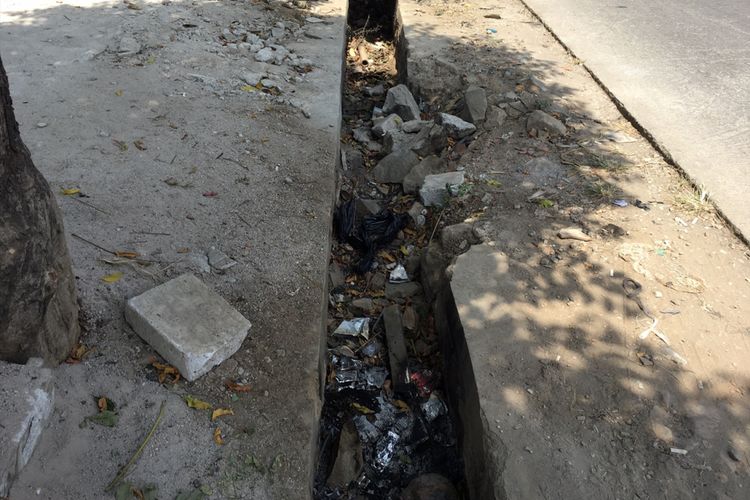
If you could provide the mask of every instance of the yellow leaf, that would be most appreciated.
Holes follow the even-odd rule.
[[[115,254],[117,257],[121,257],[130,259],[138,257],[140,255],[136,252],[130,251],[116,251]]]
[[[224,444],[224,440],[221,434],[221,430],[220,428],[216,428],[213,433],[213,437],[214,441],[217,445],[222,445]]]
[[[245,85],[241,87],[240,90],[247,92],[254,92],[258,90],[255,86],[247,85]]]
[[[401,253],[405,256],[408,256],[409,254],[409,250],[403,245],[401,245],[399,249]]]
[[[492,187],[501,187],[502,185],[502,183],[494,179],[488,179],[487,181],[486,179],[486,184]]]
[[[122,278],[124,274],[121,272],[114,272],[114,273],[107,275],[102,278],[102,282],[103,281],[107,283],[112,283],[116,282]]]
[[[156,60],[154,56],[153,55],[149,57],[146,62],[148,64],[154,64]]]
[[[67,196],[72,195],[74,195],[80,193],[80,189],[78,188],[72,188],[68,189],[64,189],[62,190],[62,194]]]
[[[211,405],[208,403],[193,397],[189,395],[184,397],[187,405],[191,408],[199,410],[206,410],[211,408]]]
[[[378,253],[378,256],[382,258],[391,263],[396,262],[396,259],[387,252],[388,251],[383,250]]]
[[[115,91],[115,95],[118,96],[118,97],[123,95],[123,90],[121,89],[119,89]]]
[[[401,400],[394,400],[393,403],[399,410],[404,411],[410,411],[410,406],[409,408],[408,404]]]
[[[372,414],[375,412],[374,411],[365,406],[355,402],[351,402],[351,407],[363,414],[367,415],[368,414]]]
[[[211,421],[215,421],[217,418],[228,415],[234,415],[234,413],[232,409],[226,408],[216,408],[212,413],[211,417]]]

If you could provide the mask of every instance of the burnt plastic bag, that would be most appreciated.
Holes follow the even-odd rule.
[[[351,244],[362,256],[355,269],[357,273],[363,274],[370,270],[377,251],[394,240],[399,232],[407,226],[409,218],[408,214],[398,214],[386,209],[374,215],[365,216],[357,227],[356,222],[356,200],[351,200],[340,204],[336,212],[335,222],[339,241]]]

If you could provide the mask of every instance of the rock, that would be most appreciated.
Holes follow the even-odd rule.
[[[629,143],[636,142],[638,139],[627,134],[621,131],[607,131],[602,134],[604,138],[605,138],[613,142],[620,143]]]
[[[582,241],[590,241],[591,237],[582,231],[582,229],[575,227],[570,227],[559,230],[557,234],[560,239],[572,239]]]
[[[404,310],[402,317],[402,323],[405,329],[411,331],[415,331],[417,327],[418,323],[418,319],[417,314],[414,308],[410,306],[406,306]]]
[[[126,36],[122,37],[118,45],[117,54],[121,56],[134,55],[138,53],[142,50],[142,46],[136,39],[131,37]]]
[[[447,282],[447,276],[445,270],[450,259],[451,258],[442,251],[441,246],[437,241],[432,241],[422,253],[420,267],[420,277],[424,290],[427,301],[431,302],[440,290],[444,287]]]
[[[334,289],[343,286],[345,283],[345,277],[344,273],[342,269],[339,265],[334,262],[329,265],[329,281],[331,289]]]
[[[425,224],[426,220],[425,215],[426,211],[423,205],[419,202],[415,202],[409,210],[408,213],[414,222],[416,226],[421,226]]]
[[[334,488],[336,487],[345,488],[359,476],[363,463],[363,454],[357,431],[352,420],[348,420],[342,428],[339,440],[337,455],[331,472],[326,483],[330,487]]]
[[[433,154],[439,155],[447,145],[447,135],[443,126],[439,125],[434,125],[429,128],[425,127],[418,133],[411,146],[411,150],[422,156],[427,156]]]
[[[250,322],[246,319],[220,296],[206,286],[201,280],[190,274],[184,274],[128,300],[125,309],[125,318],[138,335],[151,345],[167,362],[175,366],[188,381],[193,381],[234,354],[242,344],[251,326]]]
[[[254,57],[256,61],[261,62],[268,62],[273,61],[275,57],[273,49],[269,47],[265,47],[255,53]]]
[[[43,367],[43,359],[31,357],[25,365],[0,362],[0,437],[0,498],[8,498],[13,481],[30,459],[53,410],[55,396],[53,371]]]
[[[403,328],[401,314],[398,305],[392,305],[387,307],[383,311],[383,320],[388,351],[391,374],[394,390],[398,392],[408,385],[407,374],[408,355],[404,338]]]
[[[367,144],[372,140],[370,136],[370,130],[364,127],[360,127],[352,130],[352,135],[355,141],[363,144]]]
[[[371,87],[365,87],[365,91],[364,89],[365,94],[371,97],[382,96],[385,92],[384,86],[382,83]]]
[[[406,133],[416,133],[420,131],[426,126],[430,126],[434,123],[432,121],[418,120],[409,120],[411,121],[404,122],[401,128]]]
[[[391,153],[391,152],[403,149],[409,149],[414,141],[414,134],[408,134],[400,130],[394,130],[387,132],[383,139],[383,151],[387,154]]]
[[[466,223],[458,224],[447,226],[441,231],[441,244],[444,251],[451,255],[457,255],[466,251],[470,248],[470,245],[479,243],[480,239],[476,235],[471,224]]]
[[[230,258],[230,257],[214,247],[211,247],[207,253],[208,262],[210,266],[220,273],[221,273],[234,266],[238,263]]]
[[[406,85],[400,84],[389,89],[387,93],[385,103],[383,107],[384,114],[396,113],[405,121],[420,119],[420,110],[414,98]]]
[[[442,206],[446,201],[449,195],[453,194],[464,182],[464,172],[460,171],[458,172],[450,172],[441,174],[427,175],[419,192],[422,203],[426,206]]]
[[[372,176],[377,182],[388,183],[401,183],[405,177],[415,165],[419,164],[419,156],[411,150],[405,149],[392,152],[381,160],[372,171]]]
[[[538,157],[530,160],[524,164],[523,169],[527,176],[527,180],[532,182],[536,185],[540,184],[544,184],[558,180],[564,171],[564,167],[560,164],[543,157]]]
[[[271,29],[271,35],[274,39],[279,40],[284,37],[285,33],[285,31],[283,28],[275,27]]]
[[[445,170],[445,161],[436,156],[432,155],[425,158],[418,164],[412,168],[408,174],[404,178],[402,182],[403,190],[406,193],[415,193],[419,191],[427,175],[439,174]]]
[[[552,136],[559,135],[564,135],[567,131],[566,126],[559,120],[541,110],[536,110],[530,114],[527,120],[526,127],[527,131],[535,130],[539,133],[544,132]]]
[[[255,86],[265,78],[265,73],[248,72],[244,72],[241,76],[242,80],[251,86]]]
[[[537,106],[537,100],[534,95],[527,91],[524,91],[519,95],[519,99],[526,109],[526,110],[530,112],[535,110]]]
[[[44,128],[48,126],[49,125],[45,122],[38,122],[37,124],[36,122],[36,127],[39,128]]]
[[[375,136],[380,137],[384,136],[391,131],[400,130],[403,121],[398,114],[394,113],[390,114],[384,119],[380,121],[372,128],[372,132]]]
[[[372,290],[383,290],[387,282],[387,278],[385,274],[381,272],[379,272],[372,275],[369,285]]]
[[[393,299],[408,298],[421,293],[422,291],[422,286],[417,282],[411,282],[395,284],[387,282],[385,286],[385,294],[386,298],[393,300]]]
[[[414,478],[402,492],[402,500],[459,500],[458,492],[450,481],[441,475],[433,473],[429,473]]]
[[[420,267],[421,263],[421,253],[418,249],[414,249],[409,256],[407,256],[404,263],[404,267],[406,271],[409,276],[416,276],[419,272]]]
[[[463,120],[456,116],[445,113],[438,113],[438,122],[442,125],[449,136],[455,139],[460,139],[472,134],[476,131],[476,126],[473,124]]]
[[[373,309],[374,304],[372,298],[359,298],[352,301],[349,307],[351,313],[356,316],[365,316],[371,313]]]
[[[466,121],[478,125],[484,122],[487,109],[487,98],[484,88],[473,86],[468,88],[464,96],[463,108],[459,116]]]
[[[490,130],[497,128],[503,125],[508,115],[503,109],[496,106],[490,106],[487,112],[485,121],[483,125],[485,129]]]

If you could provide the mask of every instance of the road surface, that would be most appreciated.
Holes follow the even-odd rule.
[[[523,0],[527,5],[586,66],[652,136],[696,184],[704,186],[719,208],[746,239],[750,239],[750,79],[750,1],[745,0],[560,0]]]

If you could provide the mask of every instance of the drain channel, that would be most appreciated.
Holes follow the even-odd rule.
[[[339,194],[335,232],[337,237],[331,248],[325,401],[321,417],[318,464],[314,486],[315,499],[375,498],[380,499],[419,498],[427,492],[444,495],[433,498],[466,498],[463,469],[455,431],[443,385],[442,356],[433,318],[419,280],[420,251],[428,245],[440,214],[420,207],[414,194],[404,194],[401,184],[375,183],[371,169],[394,146],[369,129],[381,121],[386,91],[405,79],[404,48],[396,0],[350,0],[342,131],[343,170],[339,174]]]

